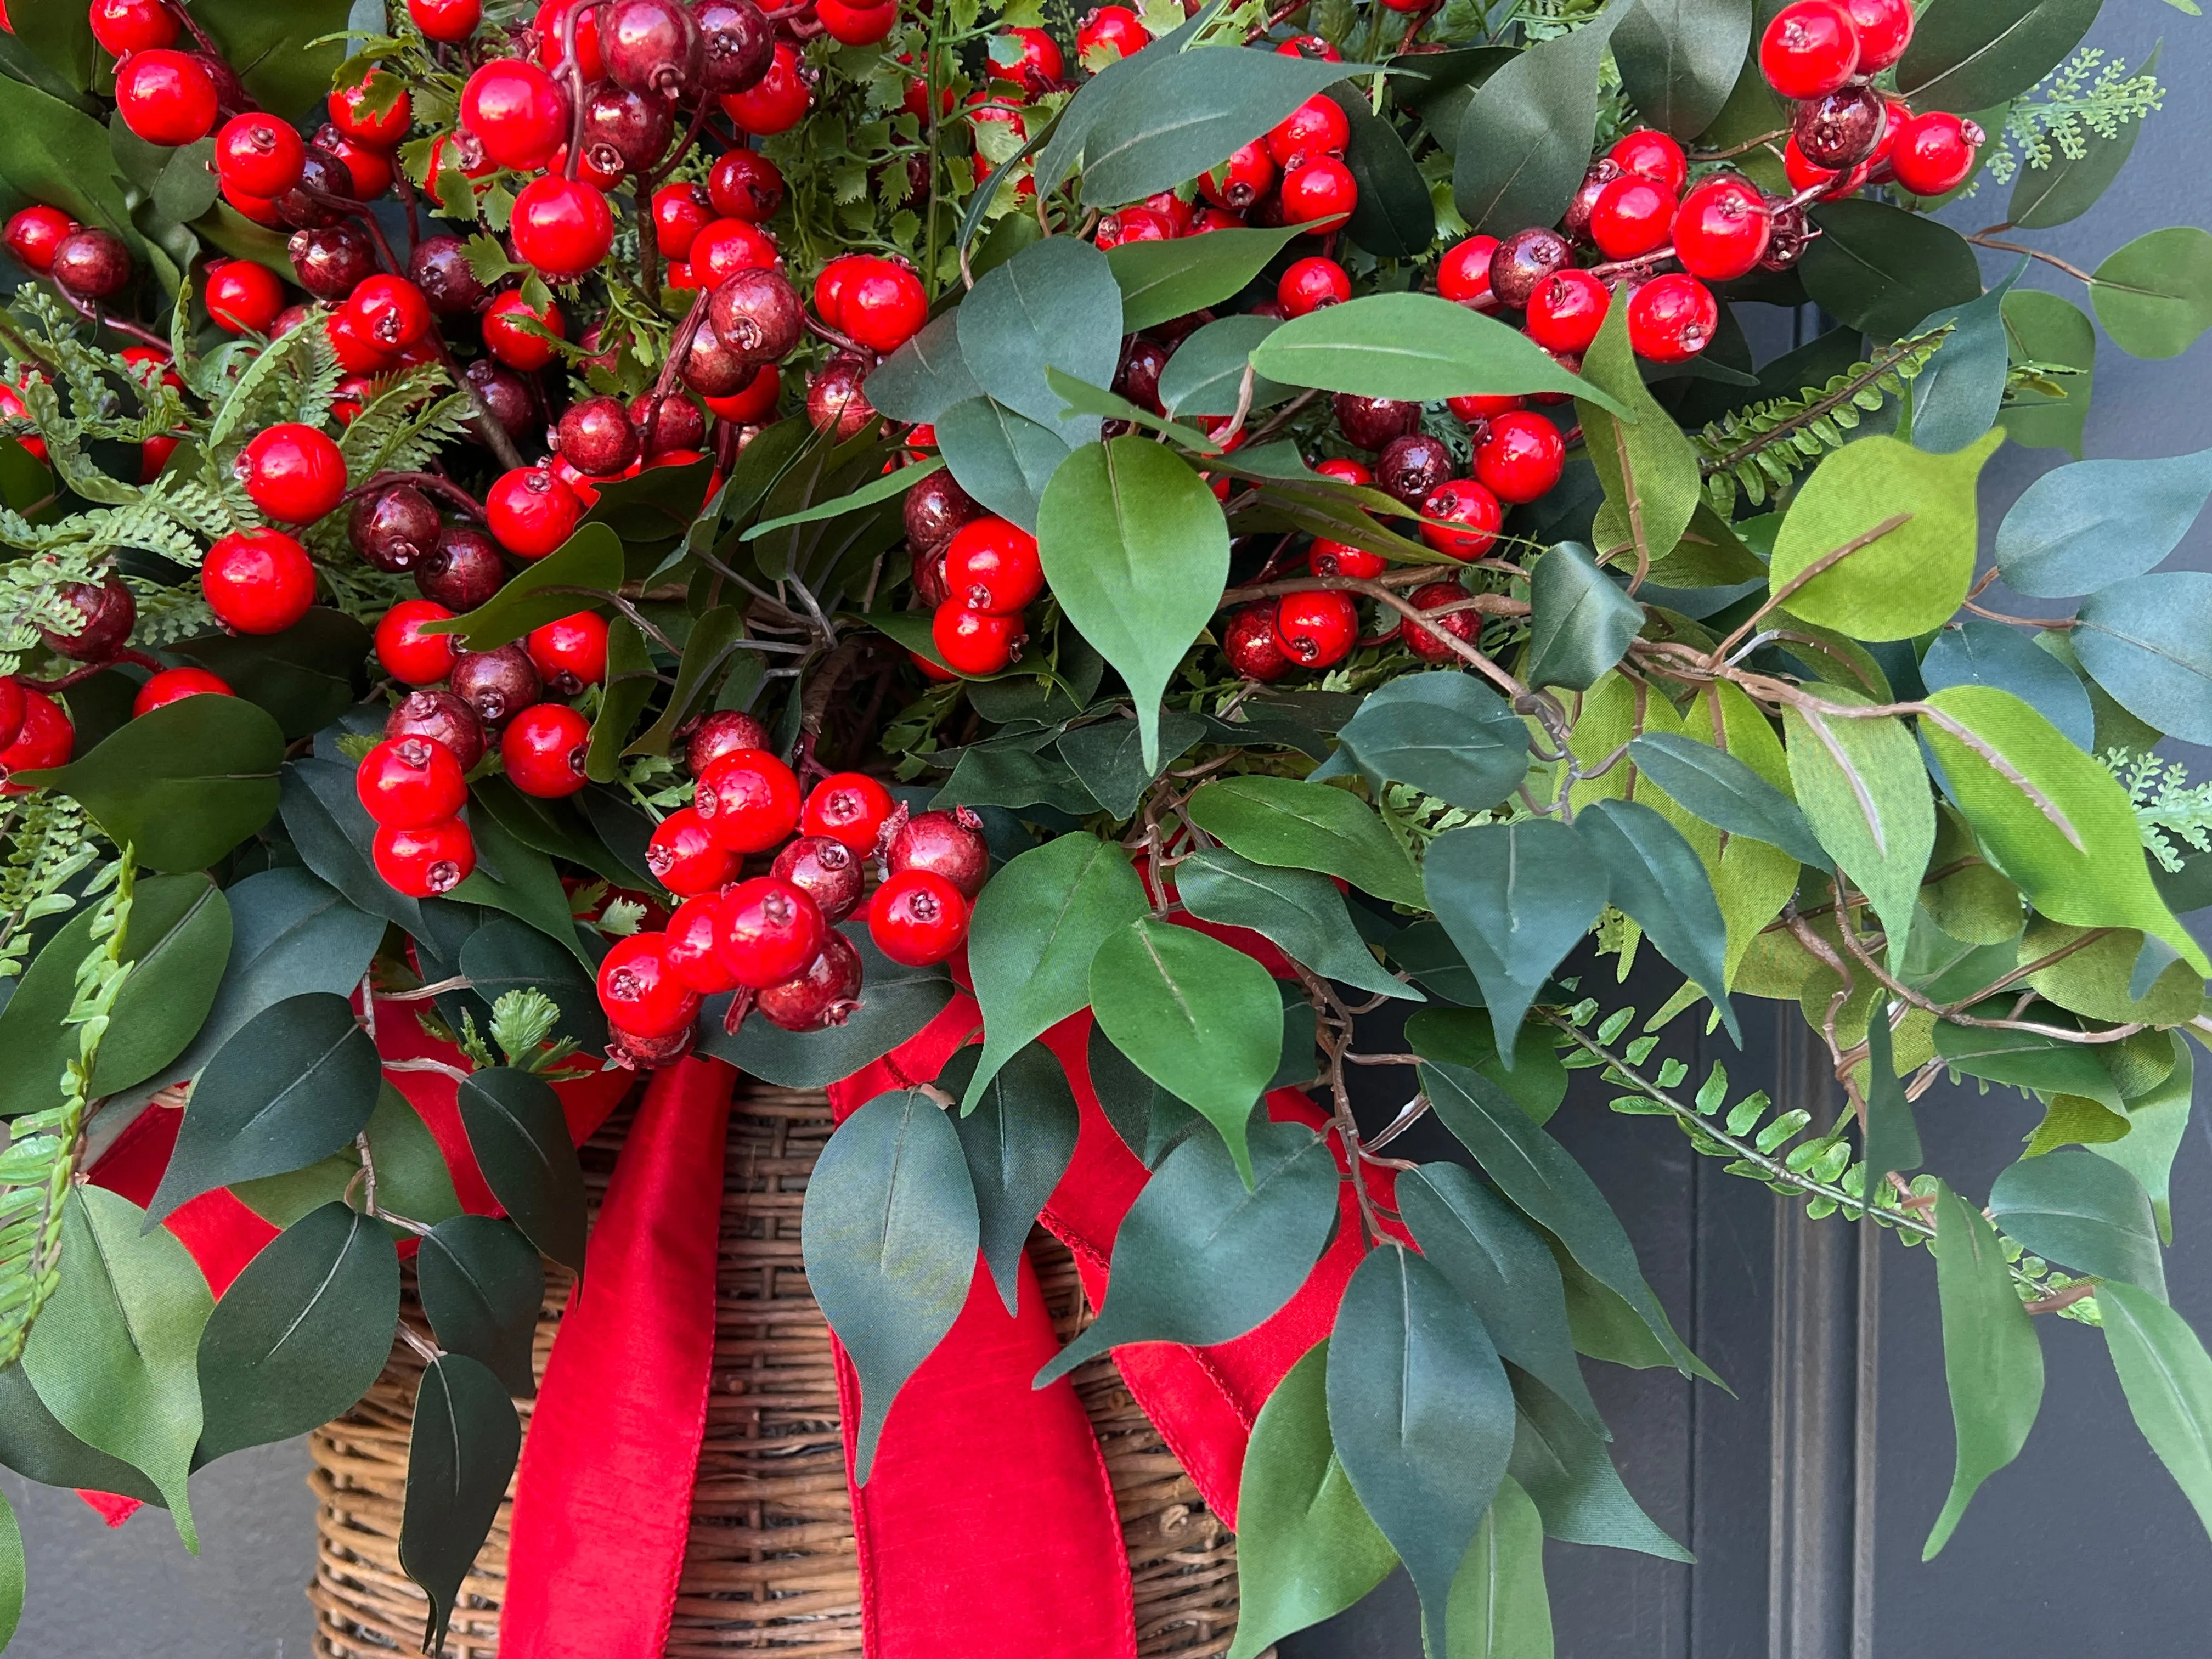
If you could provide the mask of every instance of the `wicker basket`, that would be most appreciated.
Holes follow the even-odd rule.
[[[751,1650],[830,1659],[862,1652],[856,1556],[840,1445],[837,1400],[825,1324],[806,1287],[800,1255],[799,1212],[807,1176],[832,1127],[824,1096],[744,1085],[732,1112],[720,1250],[715,1371],[695,1493],[691,1535],[666,1654],[670,1659],[706,1659]],[[424,1620],[424,1598],[398,1570],[397,1546],[411,1409],[422,1365],[403,1343],[381,1378],[354,1411],[311,1437],[319,1512],[319,1566],[308,1595],[318,1612],[317,1654],[330,1659],[362,1659],[415,1651]],[[1106,1457],[1132,1566],[1139,1656],[1206,1659],[1229,1648],[1237,1609],[1233,1536],[1213,1516],[1104,1357],[1073,1374]],[[505,1505],[459,1598],[447,1649],[457,1659],[493,1659],[505,1573],[508,1514]],[[1041,1231],[1030,1249],[1063,1337],[1089,1319],[1069,1253]],[[627,1114],[584,1150],[594,1200],[604,1189]],[[567,1275],[550,1267],[548,1305],[537,1333],[540,1373],[568,1291]],[[410,1291],[405,1316],[420,1322]]]

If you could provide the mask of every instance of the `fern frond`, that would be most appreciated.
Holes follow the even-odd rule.
[[[2127,123],[2142,120],[2162,107],[2163,89],[2154,74],[2147,71],[2130,77],[2124,59],[2106,60],[2102,49],[2086,46],[2007,107],[1998,143],[1989,151],[1984,168],[1996,183],[2009,183],[2020,168],[2047,169],[2062,159],[2078,160],[2086,154],[2091,137],[2114,138]]]
[[[2193,851],[2212,850],[2212,783],[2191,785],[2186,764],[2148,753],[2113,747],[2100,757],[2130,795],[2143,842],[2166,872],[2179,872],[2183,866],[2184,856],[2174,846],[2175,836]]]

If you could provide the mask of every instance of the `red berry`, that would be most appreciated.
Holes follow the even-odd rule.
[[[607,656],[608,625],[596,612],[582,611],[544,625],[528,634],[526,646],[532,661],[547,684],[565,696],[575,696],[586,686],[599,684],[605,678]]]
[[[802,808],[799,784],[788,765],[762,749],[724,752],[708,764],[698,777],[694,803],[714,840],[739,854],[764,852],[783,842],[798,825]]]
[[[855,1000],[861,986],[863,969],[858,952],[842,935],[833,931],[825,934],[822,951],[798,975],[759,990],[754,1006],[759,1014],[783,1030],[796,1031],[816,1030],[842,1024],[860,1006]]]
[[[1896,63],[1902,56],[1912,36],[1916,17],[1910,0],[1839,0],[1854,23],[1858,40],[1857,75],[1872,76]]]
[[[1446,399],[1447,407],[1454,416],[1472,430],[1478,430],[1498,415],[1523,408],[1523,399],[1517,395],[1471,394]]]
[[[893,812],[894,801],[882,782],[865,774],[848,771],[826,777],[808,793],[801,812],[800,827],[805,836],[831,838],[844,844],[856,854],[867,854],[875,851],[884,826]]]
[[[554,551],[566,541],[586,510],[576,493],[544,465],[512,470],[495,481],[485,499],[488,529],[506,551],[525,559],[538,559]]]
[[[1428,545],[1452,558],[1467,561],[1482,556],[1494,544],[1504,517],[1499,501],[1489,489],[1474,479],[1455,479],[1445,483],[1430,495],[1421,507],[1424,520],[1443,520],[1465,528],[1449,528],[1436,523],[1424,522],[1419,529],[1422,538]]]
[[[204,595],[217,618],[239,634],[265,635],[282,633],[301,620],[313,603],[315,576],[313,564],[301,543],[279,530],[258,529],[228,533],[215,543],[204,561],[201,575]]]
[[[1899,185],[1913,195],[1925,197],[1941,196],[1963,184],[1972,173],[1984,134],[1974,122],[1950,112],[1933,111],[1910,118],[1899,126],[1889,146],[1888,161]]]
[[[945,878],[965,896],[972,899],[981,889],[988,874],[989,853],[978,816],[968,807],[915,814],[894,834],[885,851],[885,867],[893,873],[908,870],[928,870]]]
[[[374,633],[374,649],[380,663],[388,674],[407,685],[425,686],[444,681],[451,672],[458,647],[454,635],[422,633],[423,623],[450,620],[454,612],[424,598],[396,602],[379,622]]]
[[[397,365],[396,355],[383,351],[362,336],[356,327],[350,316],[342,308],[328,314],[325,323],[325,333],[340,367],[349,374],[373,377],[391,372]]]
[[[1696,356],[1708,345],[1718,325],[1718,305],[1710,290],[1693,276],[1671,272],[1644,283],[1631,295],[1627,314],[1629,342],[1635,355],[1656,362],[1679,362]]]
[[[295,129],[270,115],[256,112],[238,115],[225,123],[216,136],[214,161],[222,183],[247,195],[270,199],[300,182],[305,165],[306,145]]]
[[[1687,182],[1687,159],[1680,145],[1670,136],[1655,129],[1644,128],[1630,131],[1615,142],[1606,154],[1625,173],[1645,179],[1671,196],[1679,197]]]
[[[811,102],[811,88],[795,46],[779,40],[767,71],[746,90],[723,94],[720,101],[726,112],[741,131],[761,137],[787,131],[803,119]]]
[[[870,902],[869,930],[877,948],[893,961],[907,966],[924,966],[943,961],[957,949],[969,932],[969,905],[958,889],[943,877],[927,870],[910,869],[896,872],[878,889]]]
[[[407,0],[408,14],[418,30],[429,40],[450,44],[466,40],[475,32],[482,15],[481,0]]]
[[[1675,215],[1674,233],[1676,258],[1687,272],[1708,281],[1725,281],[1745,275],[1755,266],[1765,251],[1771,233],[1770,210],[1759,188],[1740,174],[1723,173],[1708,176],[1686,192]],[[1827,0],[1800,0],[1801,3],[1826,5]]]
[[[1555,486],[1563,471],[1565,446],[1558,428],[1542,416],[1524,411],[1501,414],[1490,421],[1487,434],[1474,450],[1476,479],[1500,501],[1518,504],[1534,501]]]
[[[501,758],[511,782],[526,794],[547,799],[579,793],[587,782],[583,766],[590,734],[590,725],[580,713],[567,705],[546,702],[525,708],[511,720],[500,737]]]
[[[1588,228],[1591,239],[1607,260],[1632,260],[1668,245],[1676,205],[1674,195],[1637,174],[1626,173],[1606,185],[1594,202]]]
[[[1286,172],[1319,156],[1340,156],[1350,141],[1350,125],[1341,108],[1325,94],[1316,94],[1268,133],[1265,143],[1273,161]]]
[[[114,95],[125,125],[136,136],[152,144],[173,147],[192,143],[213,130],[219,105],[215,85],[207,70],[193,54],[166,48],[137,52],[118,64]]]
[[[455,816],[465,803],[467,793],[462,770],[453,755],[442,745],[418,735],[381,741],[365,756],[356,774],[356,794],[371,817],[381,826],[395,829],[424,829]]]
[[[799,973],[821,951],[829,927],[811,897],[794,884],[771,875],[743,881],[722,897],[714,951],[723,969],[741,985],[760,989]]]
[[[711,222],[714,215],[699,185],[687,182],[673,182],[659,186],[651,197],[651,211],[654,225],[657,250],[664,258],[684,259],[700,230]]]
[[[718,418],[741,426],[763,421],[773,413],[780,395],[781,374],[776,364],[761,364],[748,384],[734,393],[720,397],[707,397],[702,399],[708,410]]]
[[[817,14],[826,33],[844,46],[864,46],[877,44],[887,37],[896,25],[897,7],[890,3],[872,8],[859,8],[844,5],[841,0],[817,0]]]
[[[1277,171],[1275,162],[1261,141],[1248,143],[1217,166],[1199,176],[1196,185],[1201,196],[1217,208],[1240,213],[1260,200],[1273,185]]]
[[[373,149],[390,150],[404,140],[411,125],[411,96],[403,86],[381,114],[373,113],[372,84],[378,71],[373,71],[357,85],[330,93],[326,106],[331,122],[345,137]]]
[[[1326,668],[1340,661],[1351,652],[1358,637],[1358,618],[1352,596],[1337,589],[1289,593],[1278,601],[1273,619],[1276,644],[1291,664],[1308,668]]]
[[[871,259],[845,283],[840,299],[841,330],[861,344],[883,354],[895,351],[918,332],[927,317],[928,300],[921,282],[913,272],[888,260]]]
[[[814,899],[827,921],[834,923],[843,920],[857,905],[864,890],[865,872],[860,855],[840,841],[829,836],[808,835],[793,839],[779,851],[771,866],[771,873],[800,888]]]
[[[308,525],[336,507],[344,493],[348,474],[338,446],[315,428],[296,423],[283,423],[264,429],[247,443],[234,461],[233,471],[252,501],[264,515],[284,524]]]
[[[438,896],[450,891],[474,871],[475,857],[472,838],[465,823],[457,817],[420,829],[379,828],[372,843],[373,860],[379,876],[389,885],[404,895],[417,898]]]
[[[1018,613],[1004,615],[972,610],[954,599],[939,606],[933,615],[932,641],[945,665],[959,674],[969,677],[989,676],[1006,669],[1014,659],[1022,637],[1022,620]]]
[[[706,185],[715,214],[757,224],[771,219],[782,205],[787,192],[784,179],[777,164],[757,150],[738,148],[726,152],[714,162]]]
[[[946,547],[945,579],[949,592],[968,609],[1004,616],[1019,612],[1042,592],[1044,582],[1036,538],[1006,520],[985,516],[969,521],[956,530]]]
[[[1313,158],[1284,173],[1279,198],[1284,220],[1287,224],[1306,224],[1351,213],[1357,204],[1358,192],[1356,180],[1343,161],[1327,155]]]
[[[1858,70],[1860,49],[1856,28],[1849,12],[1832,0],[1796,0],[1776,14],[1761,39],[1758,58],[1763,75],[1777,93],[1789,99],[1814,99],[1843,86]]]
[[[694,807],[678,807],[657,826],[650,837],[645,855],[647,869],[670,891],[686,897],[717,891],[736,873],[738,857],[711,840],[706,825]]]
[[[1440,259],[1437,273],[1438,291],[1442,297],[1457,303],[1480,307],[1492,302],[1490,267],[1499,242],[1496,237],[1476,234],[1455,244]]]
[[[1310,256],[1294,262],[1279,280],[1277,293],[1279,302],[1290,318],[1303,316],[1324,307],[1341,303],[1352,298],[1352,285],[1348,273],[1335,260]]]
[[[33,786],[12,781],[16,774],[66,764],[71,756],[76,738],[73,725],[58,703],[46,695],[27,688],[18,688],[22,702],[21,719],[15,737],[0,753],[0,795],[15,796],[29,793]]]
[[[1603,281],[1588,270],[1571,267],[1556,271],[1540,281],[1528,301],[1526,315],[1527,332],[1537,343],[1553,352],[1578,353],[1586,349],[1601,328],[1612,295]]]
[[[700,996],[675,971],[667,958],[668,936],[658,932],[642,932],[617,939],[600,964],[597,981],[599,1001],[611,1024],[626,1032],[648,1037],[665,1036],[690,1026],[696,1017]]]
[[[522,172],[542,170],[568,137],[571,122],[566,100],[553,77],[539,66],[519,58],[496,58],[481,66],[469,77],[460,103],[460,125],[476,137],[489,159],[498,166]]]
[[[551,282],[572,281],[589,274],[607,254],[614,234],[614,221],[604,191],[581,180],[548,176],[536,179],[518,192],[509,228],[517,256]]]
[[[201,668],[188,666],[161,671],[149,678],[134,697],[131,712],[134,718],[147,714],[155,709],[191,696],[202,695],[235,696],[231,687],[216,674]],[[0,729],[4,729],[4,720],[0,720]]]
[[[56,207],[38,205],[21,210],[7,220],[4,239],[9,251],[21,264],[40,275],[51,274],[56,246],[78,228],[76,222]]]
[[[1244,606],[1232,613],[1222,633],[1223,649],[1231,668],[1243,678],[1266,683],[1280,678],[1292,665],[1277,641],[1274,629],[1274,603],[1262,602]]]
[[[685,900],[673,913],[667,925],[662,954],[665,964],[681,982],[704,996],[738,989],[738,981],[722,967],[714,948],[718,933],[721,896],[717,893],[703,893]]]
[[[1174,224],[1164,214],[1144,206],[1130,206],[1103,216],[1093,238],[1102,251],[1133,243],[1158,242],[1174,239],[1176,233]]]
[[[1451,660],[1458,655],[1443,636],[1447,635],[1462,641],[1473,642],[1478,630],[1478,614],[1471,611],[1458,611],[1427,622],[1416,623],[1409,620],[1401,623],[1401,637],[1413,653],[1428,662]],[[1440,581],[1419,587],[1407,596],[1410,603],[1424,611],[1431,611],[1467,599],[1467,592],[1455,582]]]
[[[98,44],[112,57],[120,59],[134,52],[171,46],[179,35],[180,24],[175,12],[161,0],[93,0],[89,9],[90,29]]]
[[[1388,561],[1381,556],[1334,539],[1322,538],[1314,540],[1308,552],[1309,567],[1316,574],[1370,580],[1382,574],[1388,567]]]
[[[266,267],[250,260],[224,260],[210,265],[207,275],[206,305],[210,319],[228,332],[269,335],[284,305],[283,285],[279,278]]]
[[[414,283],[402,276],[378,274],[362,281],[349,298],[343,309],[352,328],[380,349],[396,354],[427,337],[434,323],[424,294]]]
[[[448,690],[416,690],[404,696],[387,716],[384,729],[386,738],[420,737],[434,741],[448,750],[465,773],[483,757],[485,744],[483,727],[471,706]]]
[[[845,295],[866,268],[875,262],[874,256],[861,254],[845,254],[831,258],[817,275],[812,289],[812,303],[820,319],[832,329],[844,331],[843,303]]]
[[[1878,157],[1873,155],[1843,171],[1816,166],[1806,157],[1794,134],[1785,141],[1784,150],[1784,173],[1794,192],[1820,188],[1823,198],[1840,198],[1855,193],[1869,179]],[[1881,155],[1886,155],[1887,141],[1894,133],[1886,135]]]
[[[775,243],[755,225],[741,219],[731,218],[714,221],[700,230],[687,256],[695,282],[699,287],[713,289],[741,270],[773,269],[781,259]]]
[[[1311,61],[1342,62],[1342,55],[1339,49],[1322,37],[1316,34],[1302,34],[1291,37],[1279,43],[1275,49],[1278,55],[1301,57]]]
[[[1105,5],[1091,10],[1080,21],[1076,39],[1078,58],[1085,68],[1094,71],[1115,58],[1133,56],[1151,43],[1152,37],[1136,12],[1123,5]]]
[[[990,42],[990,64],[994,77],[1017,82],[1033,95],[1050,90],[1065,75],[1065,58],[1057,40],[1041,28],[1018,27],[1006,29]]]
[[[564,320],[557,306],[549,299],[543,311],[533,310],[518,290],[501,294],[487,309],[481,325],[486,349],[503,365],[528,373],[548,366],[557,354],[551,343],[527,325],[534,325],[556,339],[566,340]]]

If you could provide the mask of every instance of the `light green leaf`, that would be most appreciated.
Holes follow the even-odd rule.
[[[1338,876],[1382,899],[1419,908],[1429,908],[1419,871],[1373,809],[1345,791],[1321,784],[1260,775],[1246,775],[1206,784],[1193,796],[1187,809],[1192,822],[1245,858],[1261,865],[1311,870]]]
[[[2137,238],[2107,256],[2093,274],[2089,296],[2097,316],[2113,342],[2133,356],[2155,359],[2174,356],[2185,350],[2212,323],[2212,233],[2199,226],[2184,225],[2153,231]]]
[[[1622,421],[1588,398],[1577,400],[1587,450],[1607,497],[1593,524],[1592,538],[1609,557],[1617,547],[1634,549],[1638,568],[1647,570],[1674,552],[1703,499],[1698,459],[1687,437],[1646,389],[1629,341],[1627,318],[1630,290],[1625,286],[1617,293],[1597,337],[1584,356],[1582,372],[1586,383],[1610,394],[1630,415]]]
[[[1911,732],[1896,717],[1840,717],[1790,706],[1784,711],[1790,780],[1797,802],[1826,853],[1868,898],[1887,930],[1891,967],[1900,965],[1936,833],[1935,811],[1925,767]],[[1826,700],[1835,702],[1864,702],[1838,687],[1822,687]]]
[[[1543,1533],[1540,1515],[1530,1497],[1509,1474],[1503,1479],[1455,1578],[1449,1597],[1447,1653],[1449,1659],[1553,1659],[1553,1634],[1543,1564]]]
[[[25,1558],[20,1527],[4,1493],[0,1492],[0,1648],[3,1648],[15,1632],[22,1610],[26,1589]]]

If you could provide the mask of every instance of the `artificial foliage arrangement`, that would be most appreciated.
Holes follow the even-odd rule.
[[[423,1364],[398,1554],[438,1651],[467,1568],[520,1465],[502,1651],[660,1652],[697,1448],[714,1296],[684,1242],[712,1229],[735,1080],[829,1090],[840,1117],[805,1204],[806,1278],[836,1336],[854,1512],[875,1541],[870,1642],[896,1653],[1135,1653],[1109,1499],[1066,1373],[1108,1350],[1238,1541],[1241,1659],[1352,1604],[1403,1562],[1436,1656],[1548,1656],[1546,1536],[1689,1559],[1620,1485],[1583,1361],[1712,1373],[1675,1334],[1613,1210],[1547,1127],[1576,1070],[1814,1216],[1929,1248],[1958,1452],[1929,1555],[2036,1420],[2045,1342],[2103,1342],[2148,1443],[2212,1525],[2212,1358],[2167,1302],[2160,1260],[2212,963],[2177,917],[2212,902],[2212,800],[2157,745],[2212,742],[2212,576],[2160,568],[2212,494],[2212,454],[2079,459],[2099,348],[2168,358],[2212,325],[2212,232],[2152,228],[2084,272],[2033,244],[2099,199],[2164,94],[2088,41],[2097,0],[1223,0],[1071,11],[1058,1],[15,0],[0,40],[0,166],[15,290],[0,312],[0,1462],[37,1480],[166,1506],[192,1548],[191,1471],[347,1411],[404,1343]],[[1670,1054],[1697,1026],[1736,1036],[1761,1000],[1796,1004],[1842,1086],[1832,1117]],[[2033,1097],[2043,1121],[1987,1193],[1925,1168],[1914,1103],[1947,1077]],[[933,1481],[988,1488],[1022,1559],[928,1566]],[[1096,1319],[1056,1351],[1024,1245],[1039,1221],[1073,1245]],[[2069,453],[2009,511],[1978,563],[1977,479],[2004,442]],[[634,1090],[644,1096],[595,1232],[574,1149]],[[523,1437],[544,1257],[585,1274]],[[1755,307],[1817,307],[1826,331],[1759,365],[1744,326]],[[1395,1067],[1404,1109],[1363,1125],[1346,1079]],[[21,1609],[22,1551],[0,1506],[0,1633]],[[1656,955],[1680,989],[1643,1018],[1618,986]],[[1432,1115],[1466,1156],[1418,1164],[1390,1143]]]

